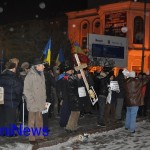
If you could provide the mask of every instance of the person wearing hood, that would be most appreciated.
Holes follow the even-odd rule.
[[[27,75],[24,81],[24,94],[26,98],[27,107],[28,113],[29,111],[28,118],[28,126],[30,129],[30,131],[32,131],[33,128],[37,128],[38,130],[43,129],[43,122],[42,111],[45,109],[46,105],[46,92],[45,77],[43,72],[44,70],[44,66],[43,62],[39,59],[38,58],[34,60],[33,65]],[[29,139],[29,142],[34,145],[38,143],[37,142],[41,141],[45,141],[44,135],[41,131],[40,135],[36,136],[31,132],[30,132]],[[48,132],[48,128],[43,130],[47,130],[47,134]]]
[[[129,130],[130,133],[135,133],[136,125],[136,120],[137,114],[139,107],[140,106],[144,105],[144,100],[142,98],[142,91],[141,93],[142,88],[149,80],[150,79],[146,78],[142,80],[135,78],[135,72],[133,71],[129,72],[126,68],[124,71],[123,69],[123,73],[126,79],[125,82],[125,103],[127,110],[126,112],[125,127],[126,130]]]

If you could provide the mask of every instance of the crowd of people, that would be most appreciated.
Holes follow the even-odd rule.
[[[16,124],[24,118],[27,123],[29,128],[44,128],[49,132],[49,122],[51,117],[58,118],[60,127],[63,127],[67,133],[69,133],[77,131],[78,127],[79,118],[82,117],[88,113],[96,112],[97,116],[97,126],[104,127],[113,123],[117,123],[123,120],[125,115],[125,129],[132,133],[134,133],[136,129],[136,120],[137,116],[150,116],[150,83],[149,76],[144,73],[140,73],[136,76],[134,71],[129,72],[127,69],[120,69],[116,77],[112,68],[105,67],[101,70],[98,70],[93,73],[88,72],[88,68],[84,68],[81,74],[81,69],[75,70],[73,66],[66,62],[58,66],[51,67],[38,58],[34,59],[33,63],[23,62],[20,67],[19,60],[20,59],[14,58],[8,61],[5,65],[5,68],[0,76],[0,87],[4,87],[4,104],[0,104],[0,114],[0,127],[8,126],[11,124]],[[86,87],[82,77],[84,72],[84,74],[87,80],[89,87],[93,87],[98,98],[98,102],[94,106],[92,105],[89,92]],[[30,144],[35,144],[39,141],[43,141],[47,140],[41,133],[38,137],[30,133],[29,138]],[[52,103],[48,112],[43,114],[42,111],[46,109],[46,102]],[[4,131],[1,136],[17,136],[17,134],[8,134]],[[118,88],[116,89],[112,88],[112,81],[116,81]],[[23,99],[25,104],[25,108],[23,105]]]

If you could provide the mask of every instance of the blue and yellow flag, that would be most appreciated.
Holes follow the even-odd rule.
[[[65,61],[62,49],[60,49],[58,55],[56,59],[56,63],[55,61],[56,65],[57,66],[58,66]]]
[[[51,39],[49,39],[43,51],[44,61],[45,62],[49,64],[50,66],[51,60]]]

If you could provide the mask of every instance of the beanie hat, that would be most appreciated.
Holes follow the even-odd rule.
[[[135,71],[131,71],[130,73],[127,69],[125,69],[121,72],[125,75],[124,76],[128,77],[126,78],[133,77],[134,79],[135,75]]]
[[[6,70],[7,69],[11,69],[16,68],[16,64],[12,62],[7,62],[5,65]]]
[[[22,62],[21,68],[24,69],[28,69],[30,65],[28,62],[24,62],[23,64]]]
[[[64,72],[66,72],[73,69],[71,66],[67,65],[65,65],[64,68]]]

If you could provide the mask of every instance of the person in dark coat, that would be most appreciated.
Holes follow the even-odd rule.
[[[66,131],[72,132],[77,130],[79,115],[80,117],[80,111],[82,110],[85,99],[87,97],[87,93],[86,90],[85,85],[82,79],[81,73],[82,72],[78,71],[74,73],[76,74],[71,76],[68,78],[68,87],[69,103],[69,107],[71,111],[71,114],[70,114],[68,122],[66,126]]]
[[[144,106],[145,107],[144,111],[144,115],[148,117],[148,118],[150,122],[150,80],[146,85],[146,89],[145,93],[144,102],[145,103]],[[150,76],[148,76],[149,77],[150,79]]]
[[[7,62],[6,64],[6,68],[5,72],[2,73],[0,77],[0,86],[4,88],[4,104],[1,108],[2,113],[1,113],[0,117],[0,121],[3,127],[9,127],[11,123],[12,124],[17,126],[16,123],[16,115],[17,109],[22,97],[23,87],[19,78],[17,77],[16,72],[16,64],[12,62]],[[15,134],[10,132],[5,132],[6,136],[15,136]]]
[[[46,102],[48,102],[52,104],[51,95],[51,87],[54,86],[55,86],[55,80],[51,73],[51,69],[53,69],[47,64],[43,65],[45,66],[44,71],[45,80],[46,90],[46,95],[47,97]],[[50,105],[48,113],[42,114],[43,118],[43,127],[49,128],[49,118],[50,116],[48,115],[51,115],[50,112],[51,114],[50,109],[51,111],[51,107]],[[49,129],[48,129],[49,131],[51,130]]]
[[[60,69],[61,69],[61,74],[58,76],[57,81],[57,89],[59,92],[61,96],[62,101],[61,99],[60,109],[60,116],[59,123],[61,127],[66,127],[71,111],[69,107],[69,103],[68,88],[67,90],[68,84],[68,79],[71,75],[72,77],[73,71],[73,70],[72,66],[71,66],[67,64],[63,64]]]
[[[98,76],[97,77],[97,81],[96,79],[97,83],[97,87],[96,91],[98,96],[98,104],[99,108],[98,113],[98,126],[103,127],[105,127],[105,120],[104,115],[105,113],[106,99],[108,95],[108,88],[109,80],[110,76],[108,72],[101,71],[100,75]]]
[[[124,88],[124,84],[125,80],[124,76],[122,72],[124,70],[120,69],[118,74],[116,78],[115,77],[115,81],[118,81],[120,92],[116,93],[116,104],[115,117],[116,121],[121,121],[122,117],[122,112],[124,101],[125,96],[124,91],[125,91]]]

